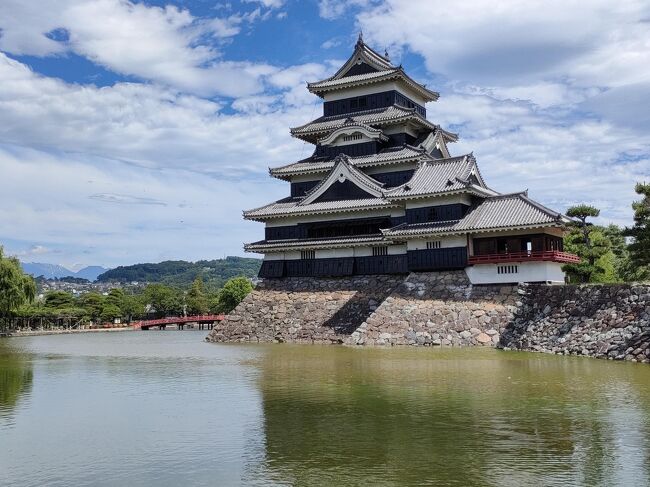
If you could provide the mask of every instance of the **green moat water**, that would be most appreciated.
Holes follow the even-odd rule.
[[[278,345],[261,346],[204,344],[202,332],[148,332],[34,337],[0,340],[0,486],[148,486],[325,485],[544,486],[650,486],[650,365],[479,349],[352,349],[343,347]]]

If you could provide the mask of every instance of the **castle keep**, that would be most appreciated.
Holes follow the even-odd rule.
[[[482,177],[473,154],[451,156],[447,146],[459,137],[428,120],[425,105],[438,99],[438,94],[410,78],[401,66],[394,66],[386,55],[381,55],[366,45],[360,35],[351,57],[331,78],[308,84],[308,90],[323,99],[323,116],[291,130],[292,136],[315,145],[314,153],[306,159],[270,170],[271,176],[290,182],[290,195],[282,200],[244,212],[244,218],[265,223],[265,239],[245,245],[245,250],[265,255],[259,276],[265,278],[302,277],[340,277],[358,275],[402,274],[427,271],[465,270],[472,284],[527,282],[564,282],[563,263],[579,261],[577,256],[563,252],[563,235],[567,217],[530,199],[526,192],[501,194],[489,187]]]

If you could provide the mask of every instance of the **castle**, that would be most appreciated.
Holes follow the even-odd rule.
[[[580,261],[578,257],[563,251],[563,237],[568,218],[530,199],[526,192],[502,194],[490,188],[483,179],[473,154],[451,156],[447,147],[459,137],[426,119],[425,104],[438,100],[439,94],[416,82],[399,66],[367,46],[360,35],[352,56],[331,78],[308,84],[308,90],[323,99],[323,116],[291,130],[291,135],[316,146],[310,157],[291,164],[270,169],[270,176],[290,182],[290,195],[284,199],[244,212],[244,218],[265,223],[265,239],[244,245],[246,251],[264,254],[264,260],[259,275],[263,278],[303,277],[335,277],[465,269],[471,284],[527,282],[564,283],[563,263]]]

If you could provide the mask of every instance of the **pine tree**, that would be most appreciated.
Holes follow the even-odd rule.
[[[610,251],[611,245],[609,240],[598,227],[587,221],[587,218],[599,216],[600,210],[592,206],[586,205],[578,205],[567,209],[567,216],[578,219],[571,225],[572,229],[565,239],[565,250],[576,254],[581,258],[581,262],[577,264],[565,264],[562,269],[579,282],[585,283],[607,280],[606,276],[614,273],[606,268],[613,265],[604,258]]]
[[[644,197],[639,201],[637,201],[632,204],[634,211],[634,224],[632,228],[626,228],[624,234],[633,238],[633,241],[628,247],[632,266],[638,268],[640,276],[644,278],[650,277],[650,184],[645,184],[638,183],[635,188],[636,193]]]

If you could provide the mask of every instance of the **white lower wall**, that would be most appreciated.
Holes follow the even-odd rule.
[[[467,267],[466,272],[472,284],[512,283],[513,282],[543,282],[564,283],[565,279],[565,273],[561,270],[562,264],[553,262],[523,262],[521,263],[497,264],[480,264]],[[512,268],[516,266],[517,273],[498,273],[499,266]]]
[[[427,249],[427,242],[439,241],[442,243],[440,248],[461,247],[465,247],[467,244],[467,239],[465,235],[460,235],[458,236],[434,237],[423,239],[415,239],[407,241],[408,250],[423,250]]]

